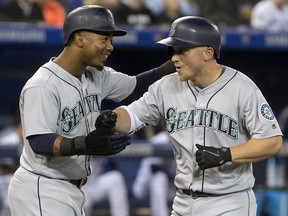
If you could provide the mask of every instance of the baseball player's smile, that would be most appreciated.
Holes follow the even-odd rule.
[[[106,61],[108,57],[108,55],[104,55],[103,57],[105,62]]]
[[[105,53],[102,54],[103,57],[103,61],[106,61],[107,59],[110,54],[110,53],[107,54]]]

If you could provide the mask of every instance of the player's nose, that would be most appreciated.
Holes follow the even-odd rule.
[[[175,67],[176,67],[175,63],[178,62],[179,62],[179,56],[177,54],[173,53],[171,57],[171,61],[173,62]]]
[[[112,43],[109,43],[106,48],[109,52],[112,52],[114,48]]]

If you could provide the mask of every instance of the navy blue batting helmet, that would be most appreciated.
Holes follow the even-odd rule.
[[[221,40],[221,36],[218,27],[211,21],[207,19],[201,17],[195,16],[185,16],[175,20],[172,24],[170,28],[169,35],[168,37],[157,42],[158,43],[166,45],[173,47],[193,47],[208,46],[212,47],[215,51],[217,58],[221,57],[220,56]]]
[[[76,8],[69,13],[65,19],[63,27],[63,31],[64,45],[67,44],[70,37],[75,31],[82,30],[87,30],[96,32],[101,33],[101,32],[106,33],[112,32],[114,36],[122,36],[127,34],[127,32],[115,26],[115,23],[113,15],[111,11],[101,6],[93,5],[87,5]]]

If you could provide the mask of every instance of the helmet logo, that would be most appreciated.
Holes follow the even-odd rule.
[[[169,34],[169,37],[172,37],[175,33],[176,29],[175,31],[177,24],[178,23],[172,23]]]

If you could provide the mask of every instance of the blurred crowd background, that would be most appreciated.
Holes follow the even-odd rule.
[[[66,14],[78,6],[92,4],[104,6],[113,12],[116,24],[128,26],[140,31],[151,27],[168,28],[174,20],[182,16],[189,15],[201,16],[210,19],[221,28],[257,30],[261,33],[269,32],[280,33],[286,35],[282,41],[288,48],[288,0],[82,0],[0,0],[0,23],[32,23],[46,25],[50,27],[61,28]],[[133,136],[135,144],[140,144],[141,148],[129,151],[127,155],[109,158],[97,158],[93,164],[96,175],[92,176],[86,190],[90,193],[87,207],[87,216],[116,215],[163,216],[168,215],[174,191],[173,180],[173,155],[141,155],[143,150],[141,143],[150,146],[166,150],[170,143],[162,132],[166,130],[161,123],[155,127],[147,127]],[[257,197],[258,207],[257,216],[288,216],[288,171],[287,156],[288,158],[286,139],[288,135],[288,99],[287,95],[288,71],[288,49],[267,50],[263,49],[248,49],[244,50],[232,49],[224,49],[221,54],[220,63],[227,64],[241,70],[254,80],[263,92],[273,109],[283,131],[285,143],[283,151],[277,156],[265,161],[253,164],[256,180],[255,189]],[[10,216],[7,200],[7,187],[10,178],[18,164],[19,156],[22,147],[21,126],[19,119],[18,97],[11,98],[11,94],[18,95],[25,82],[36,70],[42,63],[46,62],[51,55],[57,55],[60,48],[56,46],[43,45],[37,46],[26,44],[19,47],[0,44],[0,73],[1,107],[8,107],[5,112],[0,113],[0,151],[11,146],[17,151],[13,156],[0,154],[0,216]],[[164,50],[141,47],[127,48],[116,48],[106,63],[117,69],[131,74],[135,74],[163,62],[167,57]],[[104,193],[96,197],[98,187],[106,189]],[[103,108],[109,108],[111,104],[103,104]],[[128,154],[138,153],[139,157],[132,156]],[[125,63],[129,61],[129,69]]]
[[[210,19],[220,26],[246,26],[261,29],[269,28],[279,30],[288,29],[287,24],[287,15],[288,11],[287,0],[0,0],[0,21],[31,22],[42,22],[48,25],[61,26],[63,22],[65,15],[76,7],[81,5],[92,4],[101,5],[109,9],[113,12],[115,19],[118,24],[127,24],[136,27],[142,27],[154,25],[170,25],[172,21],[181,16],[188,15],[199,15]]]

